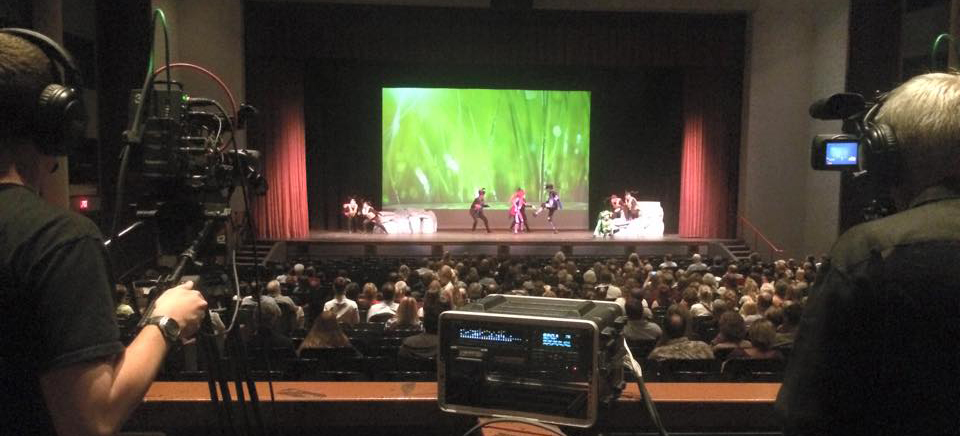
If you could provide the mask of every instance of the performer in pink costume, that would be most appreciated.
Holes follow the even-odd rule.
[[[525,219],[524,208],[526,207],[525,192],[523,189],[519,188],[511,198],[510,203],[510,213],[513,232],[518,233],[523,230],[525,223]]]

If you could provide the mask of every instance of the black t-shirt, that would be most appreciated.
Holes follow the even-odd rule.
[[[51,205],[26,188],[18,185],[0,184],[0,402],[5,410],[0,415],[0,432],[20,435],[55,434],[40,388],[39,377],[47,371],[115,355],[123,351],[113,313],[110,275],[100,233],[94,224],[84,217]]]

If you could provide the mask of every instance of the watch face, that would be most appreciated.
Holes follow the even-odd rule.
[[[163,331],[168,340],[174,341],[179,339],[180,335],[180,327],[176,321],[170,318],[164,318],[159,325]]]

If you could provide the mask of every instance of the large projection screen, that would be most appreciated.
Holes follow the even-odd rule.
[[[544,184],[553,184],[560,193],[564,209],[585,217],[588,206],[591,96],[589,91],[423,88],[382,88],[382,204],[385,209],[467,210],[480,188],[486,188],[486,199],[492,210],[505,210],[511,196],[517,188],[525,189],[529,203],[538,204],[545,200]]]

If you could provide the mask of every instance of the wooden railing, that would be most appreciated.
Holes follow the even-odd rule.
[[[475,417],[442,412],[437,405],[437,382],[273,382],[275,401],[270,401],[271,395],[267,382],[257,382],[256,386],[265,420],[271,429],[281,434],[368,434],[374,426],[373,434],[460,434],[477,422]],[[780,428],[773,408],[780,383],[648,383],[647,387],[667,430],[679,432],[775,432]],[[216,406],[210,401],[209,388],[205,382],[156,382],[151,386],[144,401],[133,414],[125,427],[125,431],[162,431],[168,434],[219,434]],[[614,403],[605,407],[595,432],[655,432],[656,428],[643,410],[638,388],[631,383]],[[240,427],[239,407],[235,404],[234,417]],[[229,385],[235,399],[235,385]]]
[[[742,223],[740,235],[746,242],[748,240],[746,231],[749,227],[753,237],[753,244],[751,245],[756,252],[761,252],[759,244],[759,241],[763,241],[767,252],[769,261],[773,261],[783,257],[784,250],[779,248],[764,235],[756,226],[743,216],[738,216],[739,222]]]

